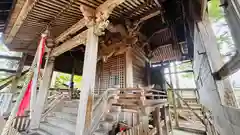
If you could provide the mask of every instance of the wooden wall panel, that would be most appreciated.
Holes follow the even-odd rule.
[[[146,75],[146,71],[145,67],[146,62],[143,56],[144,53],[139,52],[141,51],[136,51],[135,49],[131,49],[133,50],[132,55],[133,53],[132,57],[133,55],[133,87],[137,87],[137,85],[146,86],[147,83],[145,77]]]

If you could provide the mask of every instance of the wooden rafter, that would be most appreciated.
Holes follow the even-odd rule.
[[[85,19],[82,19],[78,21],[78,22],[68,29],[55,39],[55,43],[57,44],[61,42],[62,42],[67,39],[68,36],[75,33],[85,27]]]
[[[14,24],[13,25],[13,26],[8,35],[6,38],[5,42],[6,44],[10,44],[11,43],[13,39],[16,35],[24,21],[27,17],[28,14],[31,10],[35,4],[36,1],[34,0],[26,0],[26,2],[25,2],[23,7],[20,12]]]
[[[86,38],[87,36],[86,31],[83,31],[83,32],[74,37],[73,38],[66,41],[62,44],[54,49],[51,55],[52,56],[58,56],[63,53],[79,45],[87,43],[86,42]],[[95,14],[97,19],[96,20],[97,24],[98,23],[102,21],[107,20],[113,9],[126,0],[108,0],[102,4],[97,8],[96,9]],[[83,19],[82,19],[66,31],[59,36],[56,40],[57,43],[67,38],[69,34],[73,34],[81,29],[86,26],[85,19],[87,18]]]

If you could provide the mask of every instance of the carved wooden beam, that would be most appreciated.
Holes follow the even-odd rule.
[[[107,27],[105,25],[107,24],[106,21],[115,7],[116,7],[120,4],[126,0],[108,0],[102,4],[95,10],[90,7],[82,6],[80,8],[84,16],[84,19],[82,19],[77,23],[70,28],[59,36],[55,41],[58,43],[66,39],[69,34],[72,34],[83,28],[86,24],[88,25],[92,25],[92,20],[94,23],[95,26],[96,24],[96,29],[100,29],[97,33],[103,29],[103,27]],[[51,55],[52,56],[58,56],[63,53],[79,45],[87,43],[86,42],[87,32],[85,31],[70,39],[66,41],[62,44],[54,49]],[[93,20],[94,18],[94,22]]]
[[[96,9],[96,15],[97,19],[96,22],[100,22],[104,20],[107,20],[110,15],[115,7],[116,7],[125,1],[126,0],[108,0],[106,1],[102,4]]]
[[[81,33],[77,35],[71,39],[68,40],[59,46],[53,49],[52,54],[51,52],[51,57],[56,56],[58,56],[63,53],[69,51],[67,50],[71,50],[73,48],[79,46],[77,45],[85,44],[86,42],[87,35],[87,31],[86,30]]]
[[[34,0],[26,0],[26,1],[17,18],[14,24],[7,37],[6,36],[5,44],[9,44],[11,43],[13,39],[16,35],[20,28],[26,18],[28,14],[31,10],[35,4],[37,2]]]
[[[61,42],[62,42],[67,39],[69,35],[74,34],[78,31],[85,27],[85,19],[84,18],[80,20],[75,24],[65,31],[59,36],[55,39],[55,43],[58,44]]]

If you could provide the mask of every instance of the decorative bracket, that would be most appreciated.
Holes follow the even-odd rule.
[[[85,21],[87,27],[94,27],[94,33],[99,36],[103,35],[104,33],[104,31],[107,27],[109,23],[108,19],[110,15],[114,9],[116,7],[125,1],[126,0],[108,0],[102,4],[96,9],[94,9],[90,7],[83,5],[80,6],[80,9],[83,15],[86,22]]]

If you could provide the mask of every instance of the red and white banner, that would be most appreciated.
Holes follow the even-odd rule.
[[[33,74],[33,78],[31,80],[28,84],[27,89],[21,102],[18,109],[17,116],[23,116],[25,114],[25,110],[29,108],[30,100],[31,98],[31,104],[30,109],[32,109],[36,100],[36,93],[38,77],[41,67],[42,63],[42,59],[45,51],[45,47],[47,36],[44,34],[43,34],[40,41],[35,57],[33,63],[34,61],[33,70],[31,71],[35,72]]]

